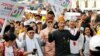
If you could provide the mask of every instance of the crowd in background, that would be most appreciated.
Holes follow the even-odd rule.
[[[23,16],[22,21],[17,21],[11,20],[13,21],[8,22],[7,26],[5,27],[4,34],[0,36],[1,37],[0,40],[1,44],[0,45],[0,56],[20,56],[31,55],[35,55],[37,51],[38,53],[41,48],[43,55],[44,56],[94,56],[92,55],[91,55],[89,45],[90,41],[93,36],[97,35],[97,33],[100,34],[98,30],[100,30],[100,15],[93,11],[88,11],[82,12],[79,8],[73,9],[67,10],[69,9],[64,9],[64,11],[58,16],[57,17],[58,21],[54,20],[55,19],[55,15],[52,10],[48,10],[46,15],[44,15],[40,14],[42,9],[43,8],[39,8],[37,9],[38,13],[31,13],[25,12]],[[72,19],[68,20],[65,21],[64,16],[65,16],[65,12],[77,12],[81,14],[76,20]],[[100,52],[100,46],[99,44],[99,48],[97,48]],[[43,56],[38,54],[37,56]],[[97,53],[98,55],[95,56],[99,56],[99,54]],[[39,39],[39,43],[38,41]],[[95,51],[94,49],[93,51]]]

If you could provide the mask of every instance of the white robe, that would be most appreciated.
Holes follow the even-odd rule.
[[[40,56],[43,56],[43,54],[40,46],[39,45],[37,38],[40,37],[35,34],[33,38],[34,39],[30,39],[26,34],[26,38],[23,44],[24,44],[25,47],[26,45],[27,52],[32,52],[34,50],[32,49],[37,49],[37,51],[35,55],[35,56],[38,56],[36,55]],[[30,54],[27,56],[34,56],[34,55]],[[37,55],[37,53],[38,53],[38,54]]]

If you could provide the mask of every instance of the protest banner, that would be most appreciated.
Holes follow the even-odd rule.
[[[52,8],[54,11],[55,9],[58,10],[60,13],[61,11],[60,12],[59,9],[62,10],[66,8],[70,8],[71,2],[70,0],[48,0],[48,3],[52,6],[50,7],[54,7],[55,5],[56,8]],[[57,7],[58,7],[59,8],[57,8]]]
[[[29,12],[33,13],[38,14],[38,11],[36,10],[31,10],[25,9],[25,12],[31,13]],[[40,14],[45,15],[46,15],[47,11],[46,10],[42,10]]]
[[[60,6],[64,8],[69,8],[70,4],[70,0],[55,0],[55,3]]]
[[[4,19],[4,22],[1,30],[0,35],[3,35],[4,31],[5,28],[7,24],[7,20],[14,20],[18,21],[22,20],[22,17],[24,13],[25,6],[21,4],[19,4],[15,2],[8,0],[0,0],[0,18]]]
[[[82,14],[75,12],[66,12],[65,14],[65,18],[64,16],[65,20],[69,20],[74,19],[72,20],[77,20],[77,16],[78,17]]]
[[[70,8],[71,3],[70,0],[48,0],[48,2],[51,6],[51,8],[55,15],[55,20],[57,20],[57,17],[62,13],[63,9],[68,8]]]
[[[6,0],[0,0],[0,17],[5,19],[10,20],[8,19],[16,20],[20,21],[21,20],[24,13],[25,6],[21,4],[16,3],[12,1]]]

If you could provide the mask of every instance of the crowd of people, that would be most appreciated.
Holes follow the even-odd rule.
[[[39,9],[36,11],[40,12],[36,14],[30,13],[25,12],[23,16],[23,17],[22,21],[15,21],[13,20],[9,22],[8,23],[5,28],[4,33],[3,35],[0,35],[1,39],[0,37],[0,56],[30,56],[34,55],[39,56],[100,56],[100,37],[99,39],[100,31],[100,15],[93,11],[89,11],[83,12],[78,8],[77,8],[73,11],[70,9],[71,10],[64,9],[64,11],[56,18],[58,19],[56,22],[55,18],[55,14],[50,10],[48,10],[46,15],[41,15],[41,8],[37,8]],[[80,13],[82,15],[76,19],[76,16],[75,18],[76,20],[74,20],[74,18],[69,20],[65,20],[64,15],[65,17],[65,12],[76,12]],[[36,54],[38,51],[39,53],[41,49],[41,53]],[[41,55],[42,54],[44,55]]]

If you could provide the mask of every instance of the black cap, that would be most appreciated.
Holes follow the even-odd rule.
[[[27,31],[33,30],[33,31],[35,30],[31,27],[29,27],[28,26]]]

